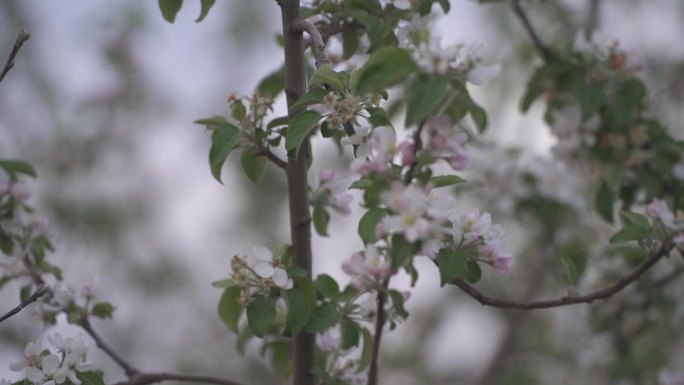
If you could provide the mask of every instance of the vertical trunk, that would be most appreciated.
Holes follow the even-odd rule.
[[[312,256],[311,247],[311,220],[309,206],[307,173],[308,147],[308,141],[301,146],[300,152],[293,157],[289,157],[287,168],[291,238],[295,264],[305,269],[310,277]],[[291,107],[294,102],[306,92],[306,63],[304,53],[304,45],[302,32],[293,32],[290,27],[293,21],[297,20],[299,16],[299,0],[280,0],[283,30],[285,59],[285,90],[290,118],[293,117]],[[314,359],[313,355],[314,335],[301,331],[294,339],[294,385],[313,385],[315,379],[311,373]]]

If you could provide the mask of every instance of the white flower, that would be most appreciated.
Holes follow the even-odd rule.
[[[280,262],[278,258],[274,259],[270,250],[263,246],[253,246],[253,255],[247,258],[247,264],[254,272],[258,276],[265,279],[271,279],[274,284],[279,287],[284,289],[288,289],[292,287],[293,283],[284,269],[280,267]]]
[[[485,235],[489,232],[492,225],[491,222],[491,214],[487,212],[480,214],[479,209],[475,208],[460,217],[457,222],[454,223],[455,227],[454,229],[456,238],[461,237],[469,241],[475,240],[481,237],[484,239]]]
[[[351,213],[351,209],[350,205],[354,197],[347,192],[349,184],[349,179],[344,177],[336,177],[335,171],[331,169],[323,169],[319,172],[318,181],[314,183],[315,186],[313,194],[313,200],[328,206],[342,214],[347,215]]]
[[[38,367],[40,364],[40,357],[43,349],[39,340],[35,342],[30,342],[25,346],[24,353],[24,360],[10,364],[10,370],[15,371],[19,371],[25,368],[30,367]]]
[[[35,367],[30,367],[26,369],[26,375],[28,380],[32,383],[38,385],[51,385],[60,384],[64,382],[67,376],[67,369],[60,365],[60,358],[55,355],[51,354],[46,356],[42,357],[41,362],[40,369]]]
[[[372,288],[387,277],[391,275],[390,261],[385,255],[381,254],[375,245],[367,245],[365,251],[353,253],[351,257],[343,262],[342,269],[346,274],[352,276],[352,285],[359,289]]]
[[[479,63],[475,63],[471,69],[467,72],[466,77],[467,81],[475,85],[484,85],[490,80],[497,77],[501,71],[501,66],[497,64],[486,66]]]
[[[646,216],[660,220],[663,225],[668,228],[673,228],[674,226],[675,217],[672,211],[668,208],[667,203],[663,200],[659,199],[655,199],[649,204],[648,204],[645,210],[645,214]]]

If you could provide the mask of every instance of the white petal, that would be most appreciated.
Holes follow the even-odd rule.
[[[467,73],[467,81],[475,85],[484,85],[490,80],[494,78],[499,75],[501,69],[500,65],[484,66],[477,64]]]
[[[279,287],[284,288],[287,286],[289,278],[288,277],[287,272],[283,269],[279,268],[275,268],[272,274],[272,279],[275,285]]]
[[[267,248],[263,246],[259,245],[255,246],[253,246],[253,253],[256,258],[262,261],[271,261],[272,259],[272,255],[271,251]]]
[[[274,269],[271,263],[263,262],[261,262],[254,267],[254,272],[259,276],[263,278],[268,278],[272,277],[274,273]]]

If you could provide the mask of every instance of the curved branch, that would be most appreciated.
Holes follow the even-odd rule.
[[[42,284],[38,287],[37,291],[32,294],[24,300],[20,302],[20,304],[2,316],[0,318],[0,323],[23,310],[25,307],[34,302],[39,298],[44,295],[48,293],[50,289],[47,284]]]
[[[311,38],[313,42],[313,48],[312,48],[315,58],[315,64],[316,68],[320,68],[322,65],[329,64],[329,61],[326,54],[324,41],[320,33],[313,23],[307,20],[295,20],[292,24],[292,30],[299,32],[306,32]]]
[[[259,147],[254,155],[260,156],[264,156],[275,165],[281,169],[286,171],[287,162],[282,159],[272,152],[269,148],[259,144]]]
[[[597,300],[606,299],[621,291],[631,283],[637,280],[640,276],[654,265],[671,251],[673,247],[669,242],[663,244],[645,259],[629,274],[619,279],[610,285],[583,295],[568,295],[555,299],[526,302],[501,299],[488,296],[482,293],[462,279],[458,279],[451,282],[482,305],[490,306],[499,308],[516,309],[523,309],[527,310],[549,308],[582,303],[590,303]]]
[[[139,370],[135,368],[115,352],[99,335],[92,327],[88,318],[87,315],[83,315],[80,320],[79,324],[93,339],[98,347],[103,351],[124,370],[126,376],[130,379],[140,374]]]
[[[23,43],[30,39],[30,34],[28,30],[22,29],[19,33],[17,37],[12,50],[2,71],[0,74],[0,83],[6,75],[14,66],[14,60],[17,54]]]
[[[511,6],[518,17],[521,21],[534,43],[535,46],[540,53],[544,60],[547,61],[551,58],[551,53],[549,49],[543,42],[532,25],[527,15],[520,4],[520,0],[512,0]]]
[[[170,380],[202,383],[222,385],[242,385],[241,383],[226,379],[204,375],[182,374],[161,372],[159,373],[140,373],[133,376],[127,381],[119,382],[114,385],[145,385]]]

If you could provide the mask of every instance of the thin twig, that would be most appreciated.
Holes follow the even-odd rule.
[[[281,169],[286,170],[287,162],[282,159],[272,152],[269,148],[259,144],[259,147],[254,155],[261,156],[265,156],[269,160],[275,165]]]
[[[6,75],[14,66],[14,61],[17,54],[23,43],[27,41],[31,36],[28,30],[22,29],[19,33],[16,39],[12,50],[4,67],[0,76],[0,83]]]
[[[329,63],[325,49],[325,45],[321,34],[313,23],[307,20],[297,20],[292,23],[293,30],[301,32],[305,32],[311,37],[313,44],[313,51],[315,59],[315,64],[316,68],[320,68],[321,66]]]
[[[377,385],[378,377],[378,360],[383,330],[386,320],[385,306],[387,298],[387,290],[390,278],[388,277],[383,282],[383,290],[378,291],[377,300],[377,306],[375,328],[375,332],[373,340],[371,359],[369,367],[367,385]]]
[[[139,370],[135,368],[115,352],[99,335],[92,327],[88,318],[87,315],[83,315],[80,320],[79,324],[93,339],[98,347],[103,351],[124,370],[127,377],[131,379],[135,376],[140,374]]]
[[[637,280],[640,276],[654,265],[671,251],[673,247],[668,241],[651,253],[651,255],[642,261],[631,273],[617,280],[613,283],[605,287],[583,295],[568,295],[556,299],[535,301],[528,302],[507,300],[492,297],[485,295],[462,279],[458,279],[452,282],[467,294],[484,306],[485,305],[499,308],[518,309],[526,309],[524,310],[549,308],[582,303],[590,303],[597,300],[606,299],[621,291],[631,283]]]
[[[544,60],[548,61],[551,57],[551,53],[547,46],[544,44],[533,27],[527,15],[521,6],[519,0],[512,0],[512,6],[514,11],[521,21],[534,43],[534,44],[539,51]]]
[[[414,147],[414,159],[409,168],[405,176],[405,181],[404,179],[405,184],[409,184],[414,177],[414,173],[418,163],[418,158],[417,154],[422,148],[422,144],[421,135],[423,131],[426,121],[422,120],[413,135]]]
[[[39,298],[49,292],[50,289],[48,285],[43,284],[38,287],[37,291],[32,294],[24,300],[20,302],[20,304],[2,316],[0,318],[0,323],[23,310],[25,307],[34,302]]]
[[[203,375],[168,373],[162,372],[160,373],[142,373],[133,375],[128,381],[119,382],[113,385],[145,385],[169,380],[204,383],[222,385],[242,385],[241,383],[226,379]]]

